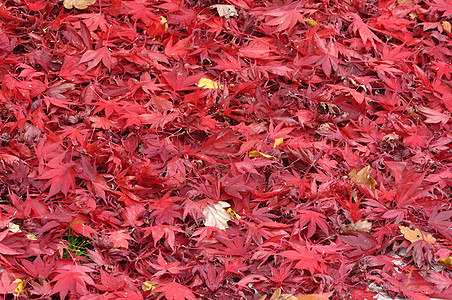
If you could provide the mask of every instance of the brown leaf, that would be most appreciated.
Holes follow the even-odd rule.
[[[357,184],[365,185],[366,186],[375,194],[375,190],[376,180],[369,176],[372,171],[370,167],[371,166],[366,166],[359,171],[357,173],[356,169],[354,169],[349,173],[349,177],[351,182]]]
[[[411,230],[410,228],[403,226],[398,226],[401,231],[401,232],[405,238],[406,239],[412,243],[419,241],[424,240],[429,243],[432,244],[436,242],[436,240],[433,236],[429,234],[427,235],[423,233],[417,228],[415,230]]]
[[[83,10],[84,9],[88,8],[88,7],[96,2],[96,0],[64,0],[63,3],[64,7],[67,9],[71,9],[75,7],[75,8]]]

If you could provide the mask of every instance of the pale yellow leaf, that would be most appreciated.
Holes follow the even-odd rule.
[[[8,226],[10,231],[14,233],[21,232],[19,225],[13,223],[9,223]]]
[[[220,17],[224,17],[229,18],[234,16],[238,16],[236,9],[233,5],[217,4],[209,6],[212,8],[216,8],[218,13]]]
[[[206,218],[205,222],[205,226],[211,226],[216,227],[222,230],[224,230],[230,226],[226,223],[232,219],[232,217],[224,208],[231,206],[228,203],[221,201],[212,205],[206,205],[202,212]]]

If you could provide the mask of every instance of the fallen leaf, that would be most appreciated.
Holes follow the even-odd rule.
[[[447,267],[452,268],[452,257],[444,257],[446,258],[442,258],[437,261],[437,264],[442,265]]]
[[[284,138],[277,138],[274,143],[273,148],[277,148],[284,140]]]
[[[352,223],[348,225],[341,225],[341,229],[346,233],[354,233],[357,231],[368,232],[370,231],[372,227],[372,223],[366,220],[358,220],[356,223]]]
[[[143,281],[142,290],[145,291],[152,291],[157,288],[155,284],[156,283],[149,282],[151,281],[145,281],[144,283]]]
[[[114,247],[127,249],[129,245],[128,240],[132,239],[132,237],[128,234],[123,231],[125,230],[119,230],[121,231],[116,231],[111,233],[109,237],[109,240],[113,243]]]
[[[241,219],[241,216],[236,213],[232,208],[228,208],[227,211],[229,214],[237,219]]]
[[[235,7],[232,5],[218,4],[217,4],[209,6],[212,8],[216,8],[218,13],[220,17],[224,17],[229,18],[234,16],[238,16],[238,14]]]
[[[76,8],[82,10],[88,8],[88,7],[96,2],[96,0],[64,0],[63,3],[64,7],[67,9],[71,9],[75,7]]]
[[[279,159],[275,157],[267,154],[265,154],[259,151],[253,150],[249,152],[249,157],[252,158],[261,158],[273,160],[277,160]]]
[[[212,205],[206,205],[202,211],[206,219],[205,226],[211,226],[216,227],[223,230],[229,227],[227,223],[229,221],[232,219],[232,216],[223,208],[230,207],[228,203],[221,201]]]
[[[424,240],[428,243],[432,244],[436,242],[436,240],[432,235],[428,234],[427,235],[423,233],[417,228],[415,230],[411,230],[410,228],[403,226],[399,226],[399,228],[405,238],[406,239],[412,243],[419,241]]]
[[[219,84],[216,82],[210,79],[206,78],[201,78],[197,84],[196,84],[198,88],[213,89],[219,89],[223,88],[223,85]]]
[[[317,294],[308,294],[304,295],[299,295],[297,296],[297,300],[328,300],[329,298],[323,295]]]
[[[15,292],[12,294],[16,297],[18,297],[24,290],[25,281],[21,280],[23,279],[16,279],[12,282],[14,283],[18,283],[17,287],[15,288]]]
[[[371,166],[366,166],[359,171],[357,173],[356,169],[354,169],[350,172],[348,176],[349,176],[351,182],[356,184],[360,184],[366,186],[375,194],[375,190],[376,180],[369,176],[372,171],[370,167]]]

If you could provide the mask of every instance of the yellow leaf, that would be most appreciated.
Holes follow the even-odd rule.
[[[432,244],[436,242],[436,240],[432,235],[428,234],[427,235],[423,233],[417,228],[415,230],[411,230],[410,228],[403,226],[398,226],[401,231],[401,232],[405,238],[406,239],[412,243],[416,242],[417,241],[424,240],[428,243]]]
[[[235,217],[235,218],[240,220],[241,218],[241,216],[236,213],[232,208],[228,208],[227,211],[231,216]]]
[[[370,167],[371,166],[366,166],[359,171],[357,172],[354,168],[348,175],[352,183],[364,185],[368,187],[375,194],[375,190],[376,180],[369,176],[372,171]]]
[[[71,9],[75,7],[76,8],[82,10],[88,8],[88,7],[96,2],[96,0],[64,0],[63,3],[64,7],[67,9]]]
[[[14,233],[21,232],[19,225],[13,223],[9,223],[8,226],[10,231]]]
[[[442,258],[437,261],[437,264],[442,265],[447,267],[452,268],[452,257],[444,257],[446,258]]]
[[[253,150],[251,151],[249,151],[249,157],[252,158],[261,158],[273,160],[277,160],[279,159],[275,157],[267,154],[265,154],[259,151]]]
[[[303,20],[305,21],[305,22],[310,25],[314,26],[318,25],[318,23],[312,19],[311,18],[307,18]]]
[[[197,84],[197,85],[199,88],[212,89],[219,89],[223,88],[223,85],[220,85],[216,82],[210,79],[206,78],[201,78]]]
[[[278,147],[284,140],[283,138],[279,138],[275,139],[275,141],[273,147],[274,148]]]
[[[24,285],[26,283],[22,280],[20,279],[16,279],[12,282],[14,283],[18,283],[17,287],[15,289],[15,293],[12,294],[17,297],[23,292],[24,289]]]
[[[168,28],[168,26],[167,20],[164,16],[160,16],[160,23],[164,29],[166,32]]]
[[[153,283],[149,281],[144,281],[146,282],[143,282],[142,290],[145,291],[151,291],[155,289],[156,289],[156,287]]]

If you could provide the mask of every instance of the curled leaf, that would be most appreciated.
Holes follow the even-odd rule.
[[[238,16],[236,9],[233,5],[217,4],[209,6],[212,8],[216,8],[218,13],[220,17],[224,17],[229,18],[234,16]]]
[[[359,220],[355,223],[354,223],[347,225],[341,225],[341,229],[346,233],[352,234],[353,233],[358,232],[356,231],[368,232],[370,231],[372,227],[372,223],[366,220]]]
[[[370,167],[371,166],[367,166],[358,171],[357,173],[356,169],[354,169],[350,172],[348,176],[349,176],[350,182],[366,186],[375,194],[375,190],[376,180],[371,177],[370,176],[370,175],[372,171]]]
[[[275,157],[267,154],[265,154],[259,151],[253,150],[249,152],[249,157],[252,158],[261,158],[273,160],[277,160],[279,159]]]

